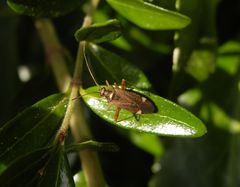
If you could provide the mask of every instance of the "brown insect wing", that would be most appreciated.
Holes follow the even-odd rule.
[[[153,113],[155,110],[155,106],[148,100],[146,100],[142,102],[139,104],[139,107],[143,114],[146,113],[144,114],[149,113]]]

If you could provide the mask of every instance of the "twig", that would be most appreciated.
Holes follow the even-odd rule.
[[[76,98],[78,96],[79,84],[81,84],[81,79],[83,59],[83,47],[85,44],[84,42],[80,42],[77,54],[75,69],[72,82],[72,86],[69,103],[58,137],[65,135],[70,123],[71,130],[76,141],[80,142],[92,139],[92,137],[85,119],[79,102],[75,102],[78,100],[72,100],[72,98]],[[65,63],[64,57],[61,52],[63,48],[58,40],[57,35],[51,22],[47,19],[41,19],[36,21],[36,27],[39,33],[44,46],[47,57],[50,64],[53,70],[58,86],[61,91],[65,91],[67,86],[70,84],[70,76]],[[80,156],[83,169],[89,187],[101,187],[106,185],[103,175],[98,157],[96,153],[90,150],[80,151]],[[91,4],[82,26],[83,27],[90,25],[92,21],[92,14],[96,8],[100,0],[91,0]]]

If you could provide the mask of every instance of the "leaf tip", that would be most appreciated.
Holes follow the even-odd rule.
[[[201,123],[199,127],[199,129],[198,127],[194,134],[194,137],[197,137],[195,138],[200,137],[206,134],[207,133],[207,129],[205,125],[202,123]]]

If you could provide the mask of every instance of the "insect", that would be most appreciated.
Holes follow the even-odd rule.
[[[133,113],[134,114],[141,114],[152,113],[155,111],[155,107],[153,103],[145,97],[133,91],[127,90],[126,87],[126,83],[125,79],[122,79],[121,86],[118,86],[115,82],[113,86],[108,83],[108,81],[106,81],[106,83],[107,87],[101,87],[97,82],[95,79],[88,63],[86,55],[84,50],[84,56],[86,63],[88,69],[90,74],[96,85],[100,87],[100,95],[101,97],[105,97],[110,106],[113,105],[117,108],[116,109],[114,116],[114,120],[117,121],[119,116],[120,110],[123,109],[128,110],[128,111]]]

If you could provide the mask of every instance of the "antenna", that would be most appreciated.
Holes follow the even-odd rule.
[[[83,53],[87,68],[95,84],[99,87],[101,86],[99,85],[94,77],[93,73],[92,72],[89,64],[86,56],[86,52],[85,48],[86,44],[84,44],[83,47]]]

